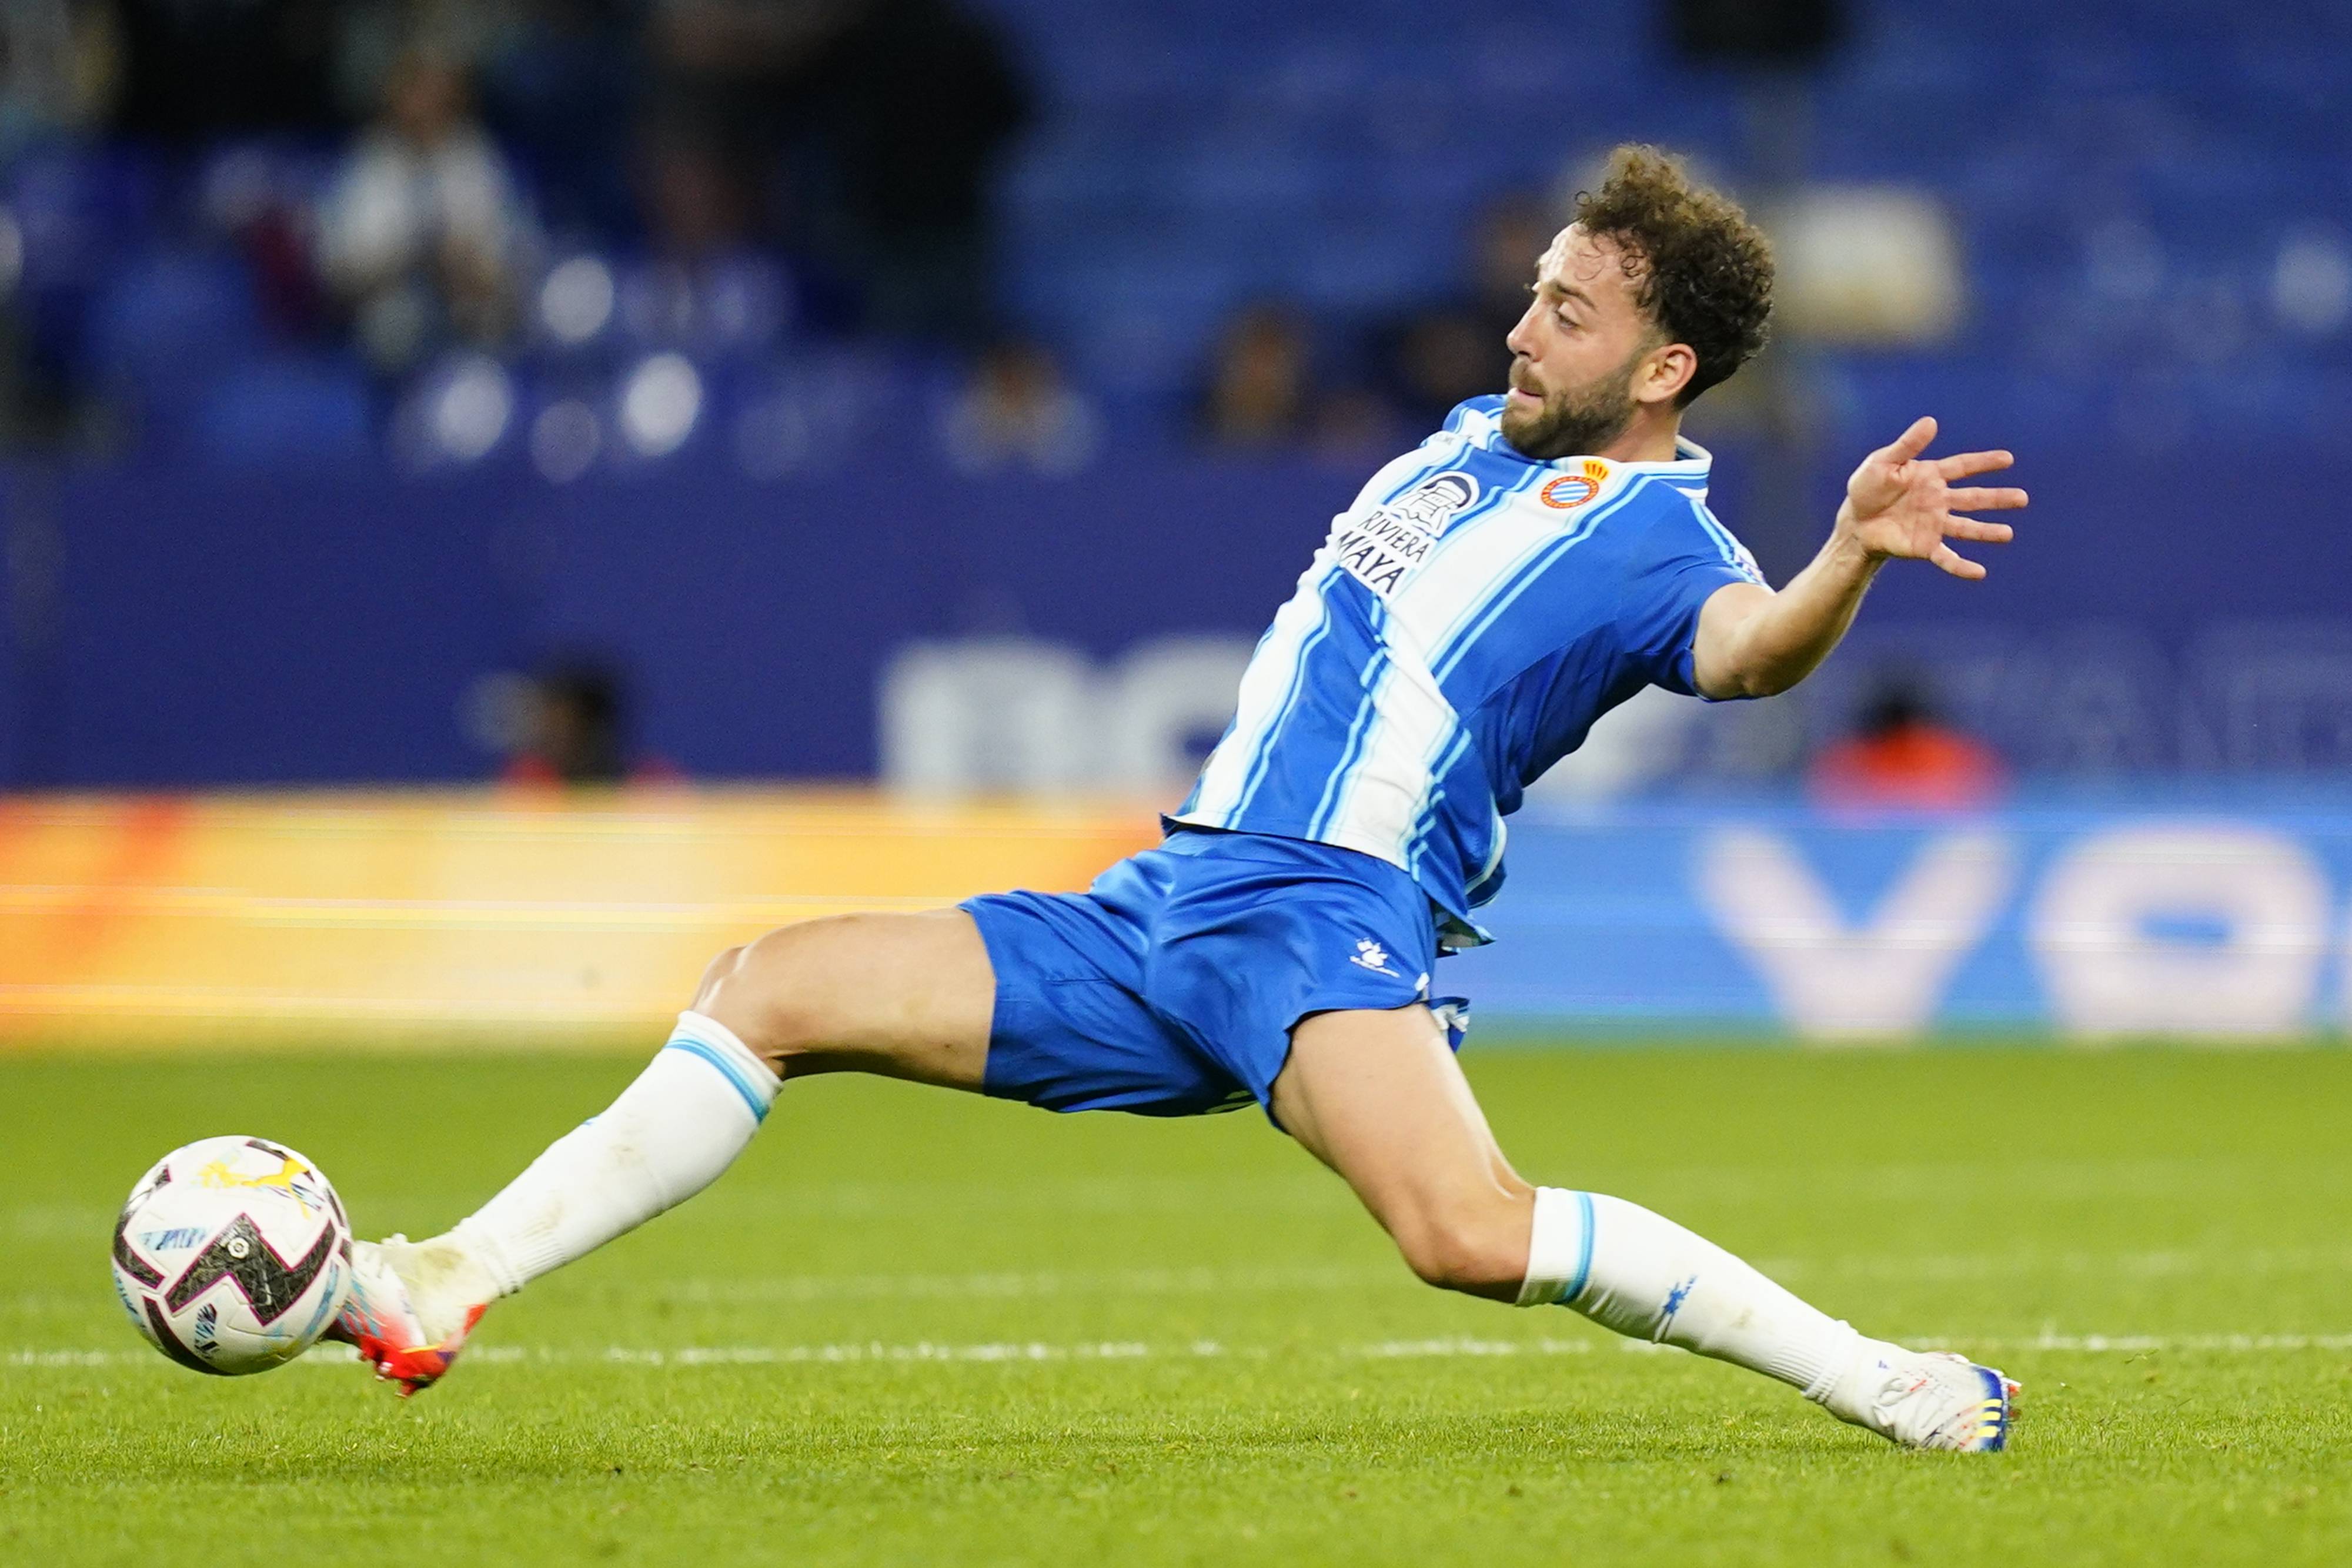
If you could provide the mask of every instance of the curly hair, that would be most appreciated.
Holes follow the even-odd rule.
[[[1637,303],[1668,336],[1668,340],[1687,343],[1697,357],[1695,372],[1675,401],[1685,408],[1703,392],[1728,378],[1762,349],[1767,340],[1775,269],[1769,242],[1729,197],[1693,183],[1679,161],[1653,145],[1627,144],[1614,150],[1601,190],[1578,194],[1574,221],[1589,234],[1616,242]]]

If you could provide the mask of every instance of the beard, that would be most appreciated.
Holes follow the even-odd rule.
[[[1499,420],[1502,434],[1525,456],[1546,461],[1571,455],[1594,455],[1622,435],[1633,420],[1637,406],[1631,395],[1631,383],[1640,357],[1637,353],[1618,369],[1586,382],[1546,394],[1539,408],[1528,413],[1507,402]],[[1513,386],[1520,385],[1516,365],[1511,378]]]

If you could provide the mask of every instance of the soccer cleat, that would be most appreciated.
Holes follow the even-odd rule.
[[[2003,1449],[2021,1387],[1997,1371],[1951,1353],[1909,1353],[1887,1345],[1853,1369],[1828,1406],[1843,1419],[1869,1427],[1905,1448],[1963,1452],[1992,1452]]]
[[[383,1380],[395,1383],[404,1399],[434,1384],[449,1370],[487,1307],[486,1296],[471,1289],[469,1260],[445,1255],[447,1244],[414,1244],[397,1234],[378,1244],[353,1243],[351,1292],[328,1337],[352,1343]]]

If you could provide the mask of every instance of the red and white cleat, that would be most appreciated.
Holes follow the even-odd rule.
[[[451,1368],[487,1308],[487,1299],[465,1299],[479,1293],[463,1289],[471,1271],[465,1259],[439,1257],[446,1243],[413,1244],[401,1235],[379,1243],[358,1242],[353,1245],[351,1291],[334,1324],[324,1337],[352,1343],[383,1380],[394,1383],[404,1399],[438,1381]]]

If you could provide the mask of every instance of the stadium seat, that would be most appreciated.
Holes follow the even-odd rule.
[[[365,457],[373,449],[371,390],[365,376],[353,365],[336,358],[282,356],[253,360],[226,371],[213,382],[194,410],[194,442],[201,457],[231,466],[298,464]]]
[[[259,332],[252,279],[235,257],[209,252],[162,252],[132,263],[112,279],[93,305],[88,329],[89,361],[103,380],[120,385],[152,385],[157,379],[185,380],[236,361],[254,348]]]

